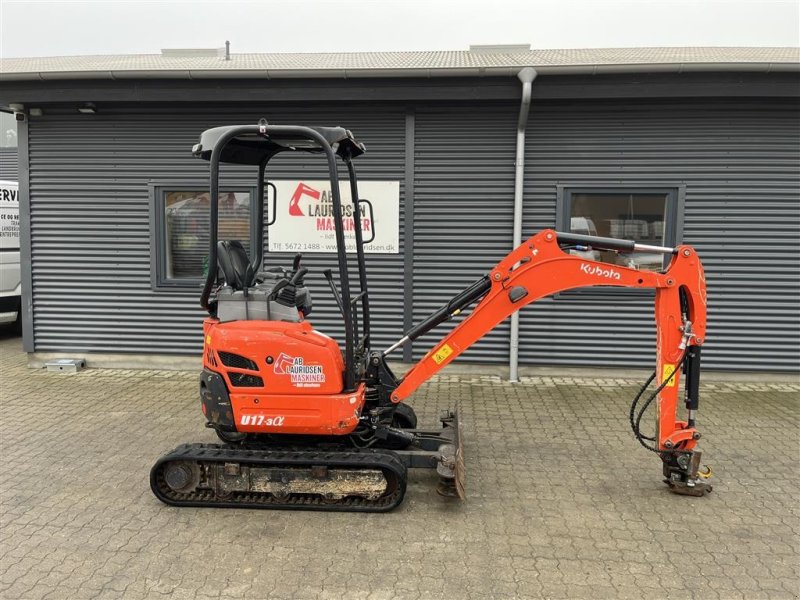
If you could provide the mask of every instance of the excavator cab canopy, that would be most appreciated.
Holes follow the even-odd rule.
[[[221,151],[220,162],[245,165],[260,165],[268,161],[276,154],[287,151],[302,151],[316,153],[325,152],[318,140],[289,133],[269,133],[249,132],[239,134],[225,144]],[[350,130],[340,127],[308,127],[323,138],[340,157],[354,158],[366,152],[365,146],[354,138]],[[203,131],[199,143],[194,145],[191,153],[206,160],[210,160],[213,148],[224,135],[241,127],[236,125],[211,128]]]
[[[258,166],[256,200],[251,205],[251,223],[264,224],[264,208],[265,190],[269,185],[273,190],[272,220],[265,225],[272,226],[276,217],[275,185],[266,181],[266,169],[271,158],[282,152],[303,152],[320,155],[326,159],[332,212],[334,222],[340,287],[336,292],[332,277],[327,277],[342,314],[345,330],[345,389],[350,392],[356,388],[356,341],[360,349],[359,361],[369,353],[370,313],[362,232],[359,226],[354,231],[360,289],[351,300],[343,211],[339,182],[337,157],[347,166],[353,214],[357,214],[363,201],[359,198],[356,173],[351,159],[365,153],[365,146],[356,140],[350,131],[341,127],[313,127],[269,124],[264,118],[256,124],[222,126],[206,130],[192,149],[192,154],[209,162],[210,177],[209,224],[209,246],[208,265],[219,265],[218,242],[220,165],[223,163]],[[263,257],[264,227],[254,226],[255,243],[250,256],[240,257],[245,282],[249,282],[254,273],[258,273]],[[218,269],[208,268],[201,296],[201,305],[213,316],[217,315],[217,300],[212,297],[212,290],[217,282]],[[361,306],[361,337],[356,306],[360,300]],[[296,257],[295,274],[302,270]]]

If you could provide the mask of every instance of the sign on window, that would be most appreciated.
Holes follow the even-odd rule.
[[[274,180],[277,192],[277,219],[268,232],[268,248],[270,252],[337,252],[333,208],[329,180]],[[367,253],[399,253],[399,181],[359,181],[359,198],[369,200],[374,208],[374,223],[367,204],[362,202],[357,213],[353,207],[348,180],[340,183],[346,249],[349,253],[355,251],[355,227],[361,227],[363,239],[368,240],[374,236],[374,240],[363,247]]]

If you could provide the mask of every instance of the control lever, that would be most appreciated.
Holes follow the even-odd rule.
[[[308,268],[301,268],[301,263],[302,255],[299,253],[295,255],[293,261],[292,274],[290,278],[290,283],[296,287],[303,285],[303,279],[304,275],[308,272]]]
[[[300,268],[294,272],[290,278],[279,281],[273,289],[271,298],[275,299],[281,304],[288,306],[294,306],[296,301],[296,289],[302,284],[304,276],[308,273],[308,268]],[[294,263],[297,264],[297,258]]]
[[[308,273],[309,269],[304,267],[297,269],[296,267],[294,273],[289,281],[289,285],[296,287],[301,284],[302,284],[304,276]],[[299,261],[297,257],[295,260],[295,265],[299,267]],[[297,255],[298,257],[301,255]]]
[[[343,317],[345,313],[343,303],[341,297],[337,288],[333,280],[332,269],[325,269],[323,273],[330,286],[333,295]]]
[[[290,284],[290,280],[287,278],[281,278],[275,285],[272,290],[270,294],[270,299],[273,300],[277,298],[279,292],[284,288]]]
[[[275,285],[270,295],[271,299],[275,299],[280,291],[288,286],[297,287],[298,283],[302,283],[302,279],[308,272],[308,268],[302,268],[293,273],[291,277],[285,277],[280,279]]]

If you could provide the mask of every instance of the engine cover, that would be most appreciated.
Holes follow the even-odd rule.
[[[309,322],[259,321],[255,320],[221,323],[213,319],[208,319],[205,324],[205,367],[223,374],[231,391],[241,388],[264,391],[273,394],[326,394],[342,392],[344,365],[340,349],[333,339],[313,329]],[[216,364],[209,364],[209,359],[215,360]],[[251,378],[238,376],[251,374]]]
[[[342,435],[350,432],[356,427],[364,401],[364,387],[349,393],[343,393],[343,378],[344,362],[338,344],[331,338],[314,330],[309,322],[258,321],[254,320],[222,323],[211,317],[204,322],[204,368],[222,376],[229,392],[234,424],[236,431],[254,433],[280,433],[330,435]]]

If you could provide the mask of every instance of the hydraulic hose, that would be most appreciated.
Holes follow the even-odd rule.
[[[635,420],[633,416],[639,400],[644,392],[649,386],[655,378],[656,373],[654,372],[643,386],[631,404],[630,417],[631,427],[636,438],[643,447],[652,452],[660,454],[663,452],[658,449],[657,444],[653,446],[647,444],[647,441],[656,441],[654,437],[645,436],[641,432],[640,427],[643,416],[653,401],[658,395],[674,378],[679,369],[681,369],[687,358],[688,354],[685,349],[683,354],[672,372],[658,387],[648,398],[638,413]]]

